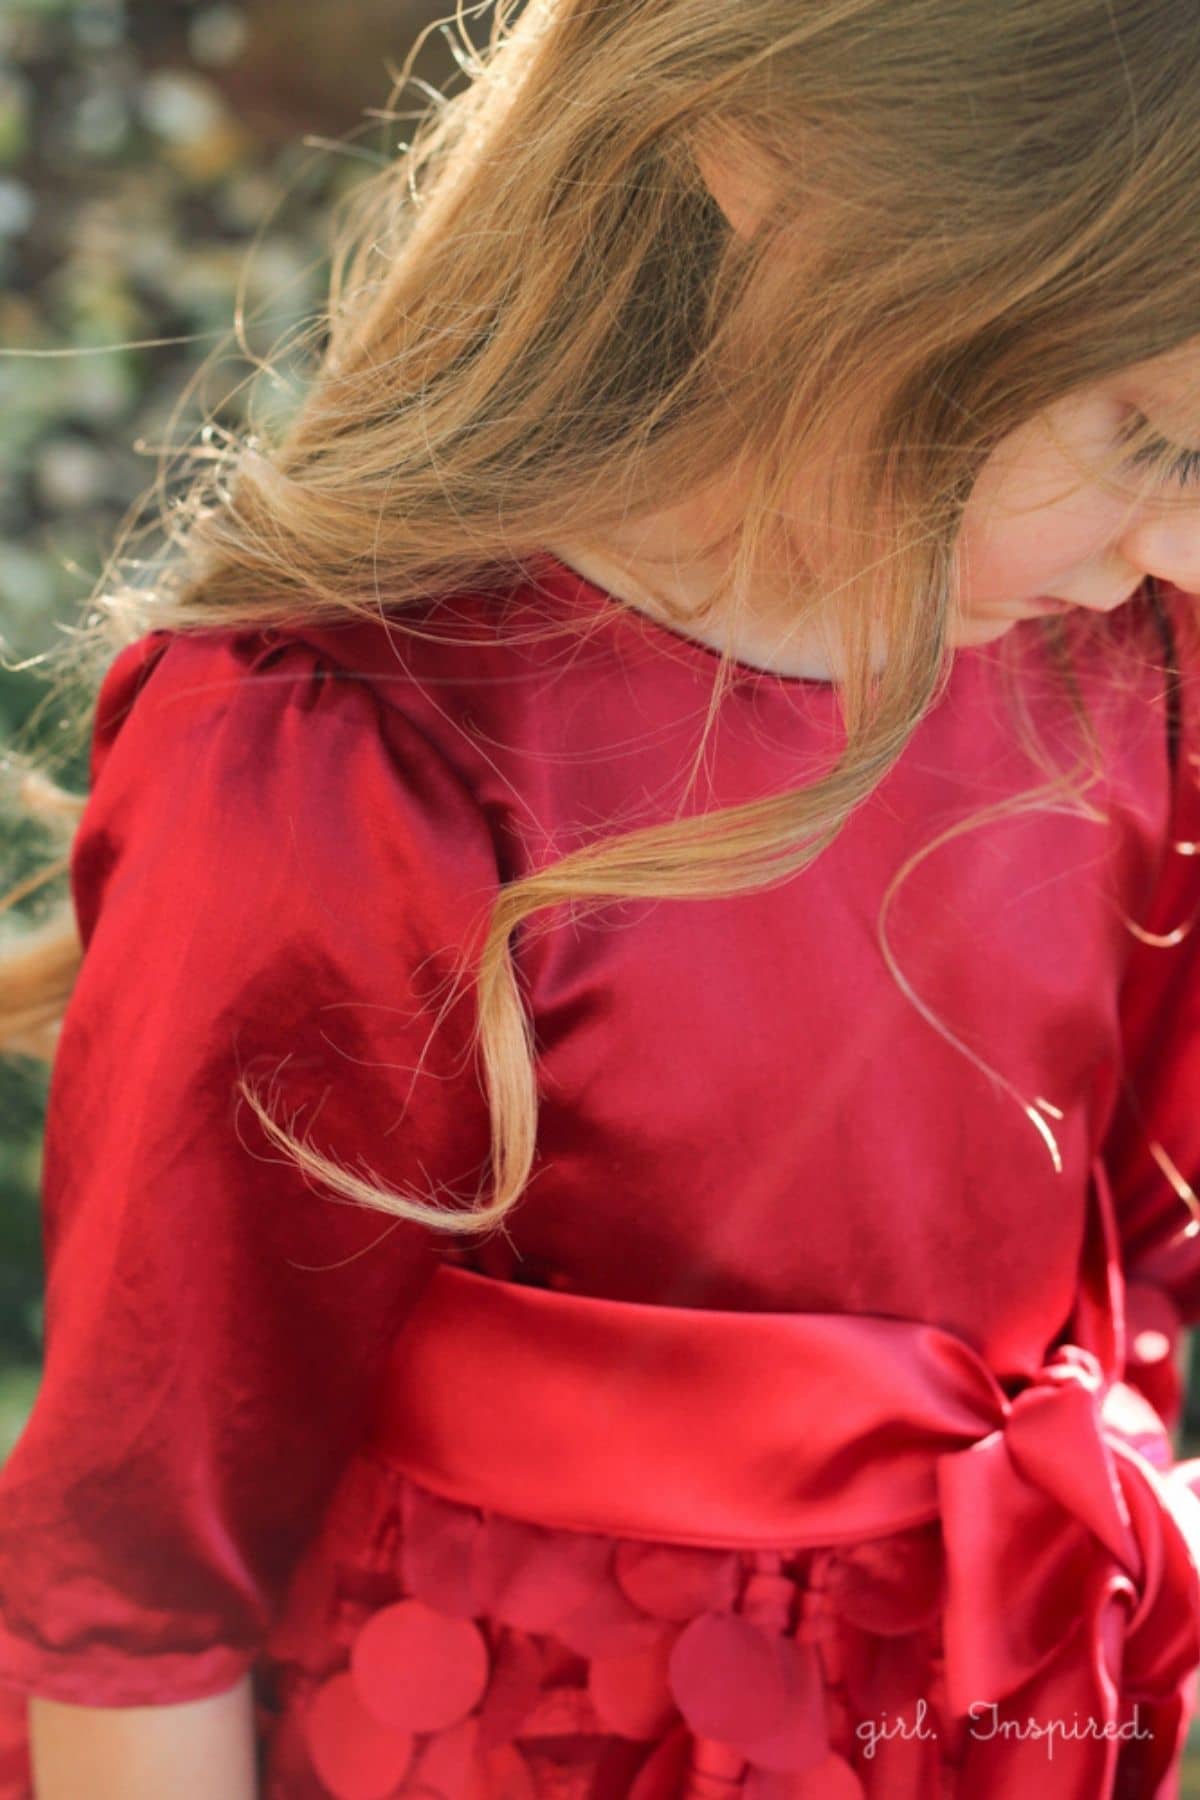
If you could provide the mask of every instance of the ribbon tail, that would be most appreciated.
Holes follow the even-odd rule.
[[[1089,1606],[1085,1644],[1074,1637],[1033,1680],[1001,1701],[974,1706],[968,1716],[960,1766],[961,1791],[995,1800],[1028,1800],[1028,1795],[1051,1791],[1062,1800],[1096,1800],[1097,1796],[1116,1793],[1117,1766],[1123,1751],[1120,1658],[1128,1606],[1125,1580],[1119,1575],[1104,1583],[1098,1607]]]

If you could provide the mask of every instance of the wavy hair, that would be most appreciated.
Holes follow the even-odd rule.
[[[731,617],[763,571],[785,571],[798,625],[834,601],[846,657],[836,685],[845,739],[838,762],[816,782],[750,804],[599,839],[500,889],[476,964],[477,1041],[491,1116],[491,1199],[483,1207],[443,1210],[361,1179],[283,1130],[249,1087],[241,1088],[275,1144],[342,1197],[453,1234],[499,1226],[527,1185],[538,1135],[533,1040],[510,950],[514,928],[544,910],[660,896],[700,900],[775,884],[806,869],[882,782],[945,687],[961,516],[982,463],[1005,435],[1081,387],[1189,344],[1200,322],[1200,12],[1184,0],[589,0],[498,0],[485,44],[474,45],[461,1],[452,21],[466,85],[451,98],[431,93],[409,145],[351,191],[335,224],[328,303],[310,326],[314,368],[287,424],[235,434],[208,426],[181,456],[187,479],[164,517],[168,552],[150,578],[126,579],[119,546],[57,660],[96,686],[115,649],[155,627],[183,631],[385,616],[403,631],[405,607],[443,592],[498,589],[551,542],[603,543],[605,532],[736,474],[746,506],[721,547],[729,571],[697,618]],[[0,961],[0,1041],[9,1051],[50,1058],[81,953],[69,900],[35,925],[7,932]],[[43,757],[9,754],[11,805],[66,843],[0,903],[8,909],[63,877],[84,800],[55,782]],[[701,176],[702,156],[749,158],[768,178],[772,204],[749,232],[732,229]],[[1094,752],[1071,659],[1086,620],[1046,619],[1040,626]],[[1063,793],[1063,771],[1017,805]],[[710,725],[731,667],[718,659]],[[425,33],[396,79],[402,94]]]

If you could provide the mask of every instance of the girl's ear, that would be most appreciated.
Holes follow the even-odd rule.
[[[735,232],[746,237],[753,236],[770,206],[769,184],[764,174],[756,170],[746,157],[731,150],[718,151],[697,145],[694,149],[694,156],[705,184]]]

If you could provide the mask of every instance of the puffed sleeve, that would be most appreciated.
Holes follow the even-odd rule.
[[[1174,706],[1164,712],[1175,721],[1167,833],[1160,873],[1149,907],[1135,922],[1142,930],[1130,954],[1119,1002],[1123,1058],[1121,1090],[1103,1154],[1114,1203],[1126,1292],[1128,1380],[1146,1395],[1172,1430],[1180,1423],[1183,1401],[1181,1359],[1188,1346],[1183,1335],[1200,1321],[1200,667],[1192,647],[1196,623],[1181,610],[1200,608],[1200,596],[1167,590],[1180,660]]]
[[[90,796],[72,850],[70,883],[85,954],[51,1070],[42,1177],[46,1349],[42,1383],[26,1426],[0,1475],[0,1681],[9,1689],[87,1705],[168,1704],[230,1688],[259,1653],[287,1581],[371,1415],[389,1345],[448,1244],[459,1240],[333,1195],[275,1144],[236,1087],[247,1076],[272,1117],[335,1164],[400,1192],[464,1208],[486,1189],[488,1110],[473,1052],[474,984],[444,1007],[460,951],[479,945],[499,876],[486,816],[449,760],[394,701],[292,633],[224,631],[154,633],[121,651],[105,675],[93,726]]]

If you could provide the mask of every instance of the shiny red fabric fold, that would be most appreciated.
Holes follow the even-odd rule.
[[[945,1689],[952,1712],[974,1721],[963,1770],[972,1792],[1006,1800],[1047,1772],[1047,1735],[1062,1793],[1109,1793],[1124,1732],[1153,1730],[1166,1771],[1183,1716],[1183,1691],[1200,1658],[1200,1461],[1172,1465],[1165,1431],[1157,1454],[1146,1438],[1147,1407],[1120,1383],[1109,1380],[1093,1350],[1060,1343],[1034,1377],[1009,1394],[969,1343],[939,1328],[893,1318],[812,1313],[753,1313],[640,1305],[500,1283],[444,1263],[400,1334],[371,1452],[435,1494],[547,1526],[683,1545],[761,1549],[854,1543],[934,1520],[941,1527]],[[701,1792],[720,1742],[695,1739],[691,1791]],[[1002,1721],[1028,1721],[1024,1735],[1004,1735]]]

